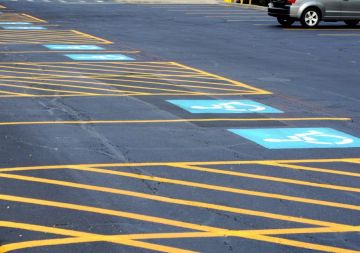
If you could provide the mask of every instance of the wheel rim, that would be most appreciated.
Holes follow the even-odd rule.
[[[317,12],[315,11],[308,11],[305,15],[305,23],[309,26],[314,26],[318,23],[319,17]]]

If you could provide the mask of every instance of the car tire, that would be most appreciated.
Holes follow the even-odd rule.
[[[294,20],[290,18],[278,17],[277,19],[278,23],[282,25],[284,27],[290,27],[293,23],[294,25],[295,20]]]
[[[320,11],[316,8],[307,8],[302,14],[300,21],[303,27],[309,28],[313,28],[317,26],[319,23],[321,19],[321,15]]]
[[[358,20],[346,20],[348,21],[344,21],[346,25],[354,27],[355,26],[357,26],[360,21]]]

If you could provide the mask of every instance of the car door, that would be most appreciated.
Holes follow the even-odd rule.
[[[323,5],[324,9],[324,19],[333,19],[335,20],[342,17],[342,1],[345,1],[343,0],[321,0],[321,4]]]
[[[355,19],[359,19],[360,21],[360,0],[342,0],[342,14],[344,18],[350,19],[354,18]]]

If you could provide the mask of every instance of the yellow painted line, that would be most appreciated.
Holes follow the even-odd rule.
[[[54,94],[50,95],[42,95],[26,94],[26,97],[90,97],[95,96],[108,97],[137,96],[212,96],[219,95],[223,96],[246,95],[260,95],[262,94],[252,93],[234,93],[230,94],[224,93],[207,93],[201,92],[192,94],[186,93],[178,93],[174,92],[172,93],[157,93],[125,94],[105,94],[83,95],[80,94],[76,95],[71,94],[61,95]],[[13,95],[0,95],[0,98],[18,98],[21,96]]]
[[[21,249],[38,247],[43,246],[50,246],[75,243],[103,241],[137,247],[153,250],[157,250],[161,252],[178,252],[189,253],[194,251],[183,250],[178,248],[163,246],[158,244],[146,243],[135,241],[130,238],[133,237],[139,237],[139,235],[122,235],[110,236],[72,230],[66,229],[61,229],[52,227],[48,227],[30,224],[0,221],[0,227],[5,227],[23,229],[40,232],[47,233],[55,234],[65,236],[72,236],[76,238],[53,239],[28,241],[16,243],[12,243],[0,246],[0,250],[4,252],[8,252]],[[156,236],[154,233],[152,236]]]
[[[62,229],[63,231],[56,230],[54,234],[66,235],[64,234],[81,235],[81,236],[76,237],[56,239],[40,240],[8,244],[2,247],[13,248],[11,250],[37,247],[42,246],[57,245],[77,243],[92,242],[101,241],[114,242],[121,245],[123,241],[128,242],[130,239],[131,244],[124,244],[137,247],[136,240],[163,239],[196,238],[219,237],[219,235],[211,232],[189,232],[167,233],[136,234],[116,235],[101,235],[90,233]],[[346,249],[334,247],[329,248],[329,246],[316,244],[304,244],[301,242],[293,240],[288,240],[279,244],[287,243],[296,244],[291,246],[308,248],[312,249],[331,250],[331,252],[350,252]],[[50,231],[54,233],[54,229],[46,227],[24,223],[4,222],[6,227],[29,227],[33,228],[33,231]],[[193,252],[164,246],[156,244],[141,244],[140,246],[146,246],[143,248],[151,249],[163,252]],[[240,230],[233,233],[236,236],[251,239],[260,239],[258,236],[260,231],[266,233],[267,229],[263,231],[259,230]],[[328,231],[334,228],[325,228],[321,231]],[[305,231],[310,229],[296,229]],[[339,231],[346,232],[346,231],[339,229]],[[354,230],[346,230],[350,232]],[[228,236],[232,236],[230,233]]]
[[[26,94],[22,93],[18,93],[14,92],[4,91],[0,90],[0,94],[8,94],[18,96],[29,96]]]
[[[113,44],[113,42],[97,37],[89,34],[85,33],[75,30],[70,30],[73,31],[75,33],[76,33],[85,37],[92,38],[92,39],[101,41],[105,44]]]
[[[336,37],[334,36],[345,37],[355,37],[360,36],[360,32],[359,34],[318,34],[318,36],[331,36]]]
[[[360,211],[360,206],[353,205],[342,203],[326,201],[319,200],[299,197],[256,191],[228,187],[216,185],[206,184],[201,183],[192,181],[187,181],[167,178],[151,176],[141,175],[134,173],[124,172],[120,171],[116,171],[105,169],[93,168],[85,166],[78,166],[70,169],[99,173],[119,176],[152,181],[165,183],[184,186],[216,191],[226,192],[230,193],[273,199],[277,199],[308,204],[326,206],[330,207],[347,209]]]
[[[60,73],[70,73],[82,75],[87,75],[87,77],[98,78],[105,77],[103,78],[110,77],[114,77],[121,76],[132,77],[135,75],[129,74],[125,75],[119,74],[96,74],[93,72],[74,71],[58,70],[51,70],[35,68],[25,67],[19,67],[14,64],[14,66],[9,66],[1,64],[0,67],[1,67],[0,72],[15,73],[28,74],[33,76],[38,75],[44,76],[48,76],[71,77],[68,75],[63,75],[45,74],[42,72]],[[142,72],[137,72],[138,76],[140,76],[144,78],[151,77],[155,77],[158,79],[162,79],[162,77],[179,77],[207,79],[206,77],[196,74],[185,75],[173,74],[150,73]],[[41,72],[41,73],[28,72],[24,71],[14,71],[17,70],[28,70]],[[5,70],[2,68],[11,69],[15,69],[13,70]],[[32,63],[27,63],[29,64],[22,64],[25,65],[29,65]],[[130,71],[126,71],[127,74]],[[42,66],[38,64],[37,66]],[[117,72],[121,72],[123,71],[119,71]]]
[[[18,85],[10,84],[0,83],[0,87],[2,86],[6,87],[17,88],[22,88],[30,90],[35,90],[51,92],[69,93],[75,94],[88,95],[93,95],[95,94],[83,92],[71,91],[61,90],[53,89],[43,88],[27,86],[22,85]],[[23,93],[26,95],[27,95],[27,93]]]
[[[355,192],[360,192],[360,188],[349,187],[345,186],[329,184],[323,184],[312,182],[300,180],[296,180],[287,178],[267,176],[255,174],[247,173],[242,173],[240,172],[216,169],[209,168],[190,165],[178,165],[172,167],[178,168],[197,171],[227,175],[241,177],[256,179],[276,182],[283,183],[299,185],[314,187],[327,189],[344,191]]]
[[[241,122],[276,121],[348,121],[352,119],[348,118],[324,118],[318,117],[320,118],[205,118],[177,119],[164,119],[142,120],[91,120],[69,121],[29,121],[5,122],[0,122],[0,126],[19,125],[40,125],[63,124],[70,124],[74,125],[79,124],[144,124],[169,123],[204,122]],[[283,166],[280,163],[279,166]]]
[[[47,86],[67,87],[81,89],[85,89],[99,91],[103,91],[115,93],[127,93],[128,95],[137,94],[144,94],[141,92],[130,91],[124,90],[112,89],[93,87],[76,85],[62,84],[51,83],[47,82],[31,81],[26,80],[26,84],[35,84]],[[77,93],[85,95],[100,95],[104,93],[99,93],[79,92],[69,90],[68,93]],[[0,78],[1,81],[12,82],[18,82],[23,83],[25,82],[21,80],[17,80],[5,79]],[[99,86],[103,86],[108,87],[115,86],[117,85],[106,85],[102,83],[94,83]],[[0,86],[2,86],[1,82]],[[27,87],[29,86],[25,86],[23,87]]]
[[[8,7],[3,6],[5,5],[0,5],[0,9],[4,9]]]
[[[20,15],[27,17],[32,20],[40,22],[47,23],[47,21],[37,18],[28,14],[24,14],[24,13]]]
[[[293,164],[277,163],[268,163],[265,165],[269,165],[281,168],[285,168],[297,170],[312,171],[317,172],[330,174],[334,174],[346,176],[360,177],[360,173],[350,172],[339,170],[332,169],[318,168],[300,165]]]
[[[137,54],[141,52],[142,51],[125,51],[119,50],[115,51],[109,50],[93,50],[95,51],[89,50],[84,51],[82,50],[51,50],[47,51],[0,51],[0,54],[24,54],[43,53],[85,53],[93,53],[91,54],[100,53],[98,54],[105,53],[118,53]]]
[[[360,162],[360,158],[352,157],[346,158],[328,158],[324,159],[320,158],[308,159],[299,159],[277,160],[242,160],[220,161],[193,161],[171,162],[160,162],[122,163],[112,163],[90,164],[77,164],[67,165],[63,164],[59,165],[41,166],[34,166],[16,167],[16,170],[46,169],[67,168],[71,169],[77,167],[91,166],[92,167],[137,167],[160,166],[165,166],[188,165],[200,166],[207,165],[238,165],[261,164],[267,164],[272,166],[276,163],[282,164],[305,163],[351,163]],[[15,171],[14,168],[0,168],[0,172],[9,171]]]
[[[10,179],[41,183],[87,190],[96,191],[139,198],[166,203],[176,204],[177,205],[190,206],[199,208],[210,209],[240,214],[260,217],[299,223],[320,226],[342,228],[348,228],[348,225],[319,220],[309,219],[302,217],[298,217],[253,210],[220,205],[203,202],[187,200],[183,199],[171,198],[158,195],[155,195],[115,188],[111,188],[92,185],[49,179],[34,177],[10,174],[0,173],[0,177]]]
[[[8,76],[11,78],[4,78],[4,76],[0,76],[0,81],[14,82],[27,83],[25,84],[31,83],[35,83],[47,85],[51,86],[51,85],[67,87],[77,87],[83,89],[99,89],[97,88],[92,88],[84,84],[90,84],[109,87],[117,86],[118,87],[126,87],[136,89],[141,89],[163,91],[161,90],[168,91],[186,93],[194,94],[198,94],[198,92],[192,92],[185,90],[179,90],[159,88],[153,87],[154,88],[144,86],[134,85],[129,85],[114,83],[109,84],[101,82],[85,81],[67,80],[63,79],[45,78],[18,77]],[[238,92],[240,90],[226,88],[208,87],[192,85],[182,85],[162,83],[152,82],[144,82],[147,83],[153,83],[162,86],[194,88],[209,90],[232,91]],[[111,90],[109,91],[120,92],[139,93],[141,92],[136,92],[125,90]],[[78,85],[70,85],[65,83],[80,83],[85,85],[84,86]],[[45,82],[47,83],[36,81],[28,81],[34,79],[38,80],[47,81],[51,81],[53,82]],[[57,81],[61,83],[54,83],[53,81]],[[143,92],[140,93],[143,94]]]
[[[89,212],[91,212],[127,218],[158,223],[175,223],[175,226],[182,227],[182,226],[201,231],[205,231],[214,233],[221,237],[229,235],[255,240],[263,241],[296,247],[314,249],[342,253],[354,253],[346,249],[316,244],[305,243],[293,240],[282,239],[245,231],[246,232],[238,231],[233,231],[189,223],[182,222],[155,217],[137,214],[106,209],[61,202],[42,200],[38,199],[21,197],[10,195],[0,195],[0,199],[8,201],[24,203],[68,209]],[[96,241],[103,240],[107,241],[105,237],[98,238],[92,238]],[[123,239],[120,243],[124,243]]]
[[[174,65],[198,72],[208,76],[213,77],[217,79],[226,81],[231,83],[237,86],[244,87],[262,94],[272,94],[271,92],[260,89],[246,84],[229,79],[224,77],[209,73],[195,68],[189,67],[185,65],[179,64],[181,63],[172,62]]]

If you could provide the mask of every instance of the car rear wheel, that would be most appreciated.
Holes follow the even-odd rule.
[[[293,23],[294,25],[295,20],[294,20],[290,18],[288,18],[278,17],[277,19],[279,24],[280,24],[285,27],[290,27]]]
[[[307,8],[303,13],[300,20],[302,25],[303,26],[309,28],[315,27],[319,24],[321,17],[320,11],[318,9],[314,8]]]
[[[360,21],[358,20],[347,20],[349,21],[345,21],[345,24],[349,26],[356,26]]]

